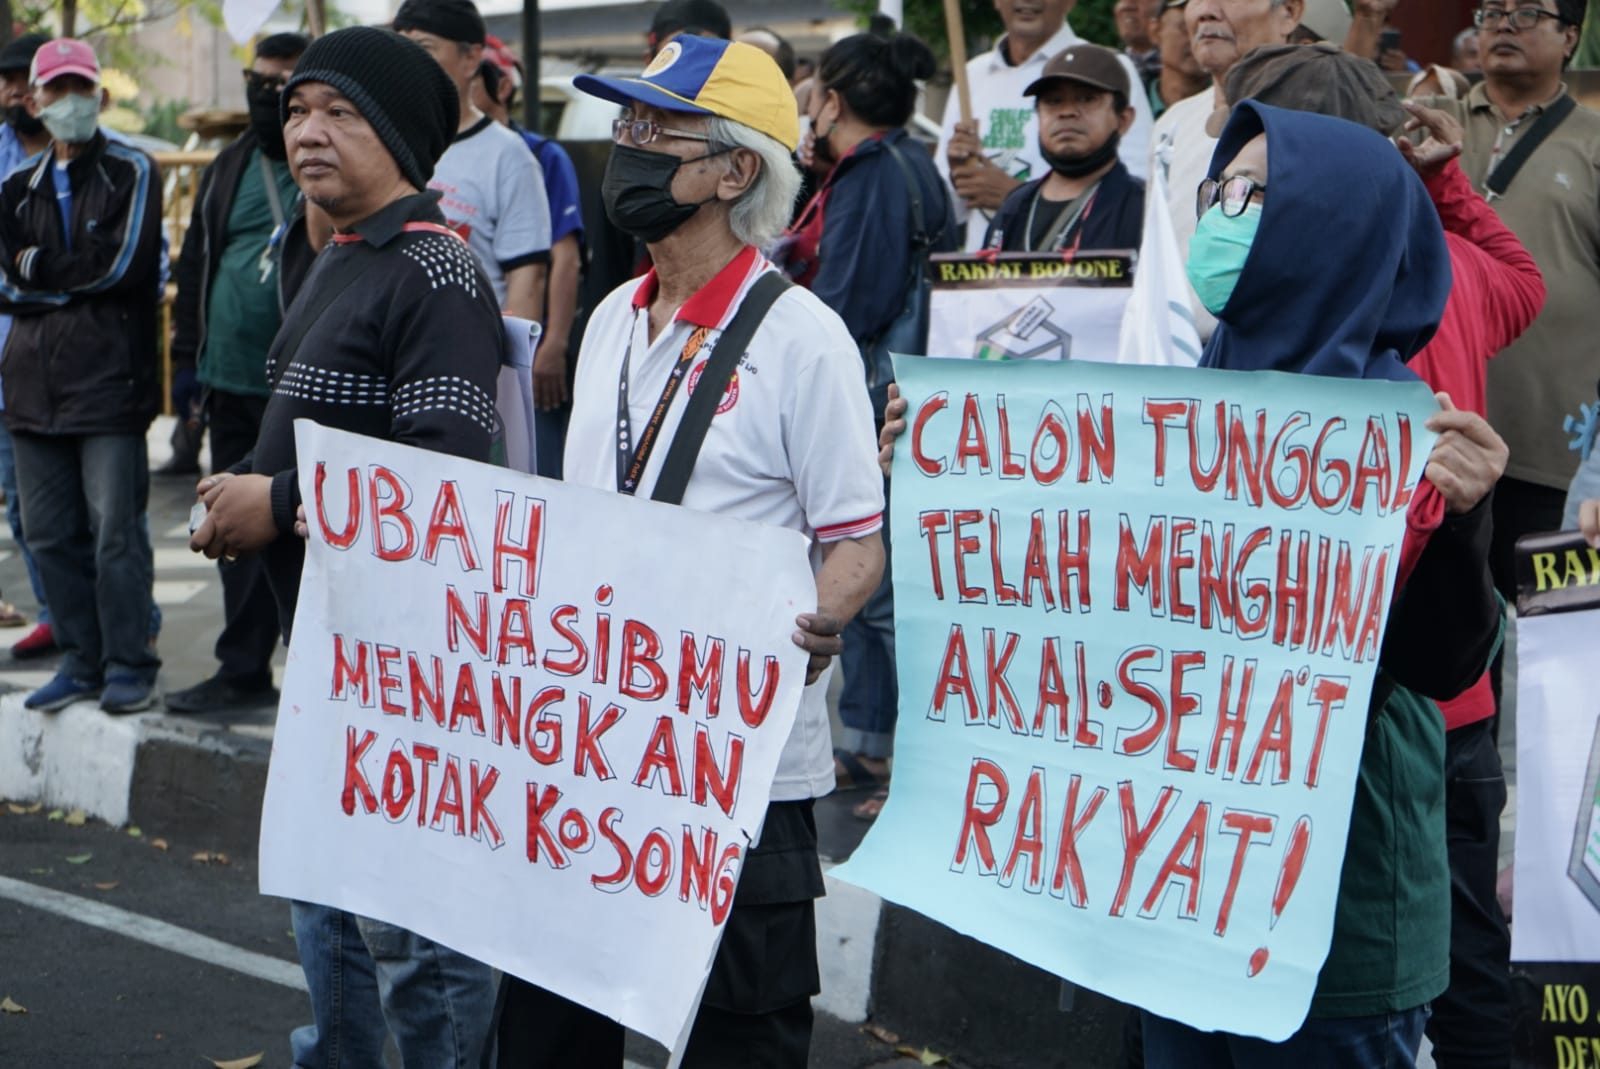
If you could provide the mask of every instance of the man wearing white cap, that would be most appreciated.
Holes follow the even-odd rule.
[[[30,112],[42,120],[53,141],[50,149],[6,180],[0,194],[0,310],[16,317],[4,351],[4,419],[13,436],[24,522],[53,618],[54,635],[64,655],[56,676],[26,699],[29,707],[49,711],[98,695],[106,712],[130,712],[150,706],[159,661],[148,644],[153,566],[143,518],[148,496],[147,428],[159,408],[158,309],[161,248],[161,184],[156,167],[145,154],[111,141],[99,130],[100,70],[93,50],[83,42],[63,38],[41,46],[32,60]]]

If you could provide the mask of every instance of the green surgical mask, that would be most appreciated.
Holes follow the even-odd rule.
[[[99,124],[100,104],[98,96],[87,97],[68,93],[40,110],[40,118],[53,138],[63,143],[76,144],[87,142],[92,138]]]
[[[1237,217],[1224,216],[1220,203],[1207,210],[1200,218],[1190,245],[1186,269],[1188,277],[1203,305],[1214,315],[1220,315],[1231,298],[1259,228],[1262,205],[1251,203]]]

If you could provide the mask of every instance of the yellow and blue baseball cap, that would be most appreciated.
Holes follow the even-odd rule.
[[[575,76],[574,86],[588,94],[623,105],[642,104],[676,112],[714,116],[737,122],[770,136],[794,152],[800,139],[796,97],[772,57],[752,45],[682,34],[668,42],[638,77]]]

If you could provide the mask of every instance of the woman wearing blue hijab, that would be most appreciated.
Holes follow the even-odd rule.
[[[1198,194],[1207,202],[1191,246],[1188,270],[1196,291],[1220,324],[1202,355],[1201,366],[1238,370],[1275,370],[1351,378],[1410,379],[1403,365],[1428,342],[1439,322],[1451,287],[1450,259],[1438,215],[1421,180],[1388,140],[1373,131],[1344,120],[1245,101],[1235,109],[1217,145],[1209,177]]]
[[[1427,423],[1441,435],[1426,470],[1449,509],[1392,604],[1360,763],[1330,948],[1306,1022],[1284,1043],[1198,1030],[1144,1013],[1144,1063],[1152,1069],[1354,1069],[1415,1066],[1430,1001],[1444,992],[1449,979],[1450,878],[1446,854],[1443,719],[1432,702],[1459,695],[1481,675],[1499,639],[1500,609],[1488,571],[1489,491],[1505,464],[1505,446],[1479,416],[1447,407]],[[1349,121],[1246,102],[1235,107],[1196,200],[1201,216],[1187,265],[1191,283],[1220,322],[1202,357],[1202,366],[1238,370],[1273,370],[1346,378],[1414,380],[1405,363],[1434,336],[1451,287],[1450,261],[1438,215],[1414,171],[1385,137]]]

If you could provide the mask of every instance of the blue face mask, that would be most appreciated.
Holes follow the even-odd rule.
[[[1190,244],[1186,273],[1203,305],[1214,315],[1220,315],[1232,296],[1258,230],[1262,211],[1262,205],[1251,203],[1236,217],[1223,216],[1220,204],[1212,207],[1201,216]]]

